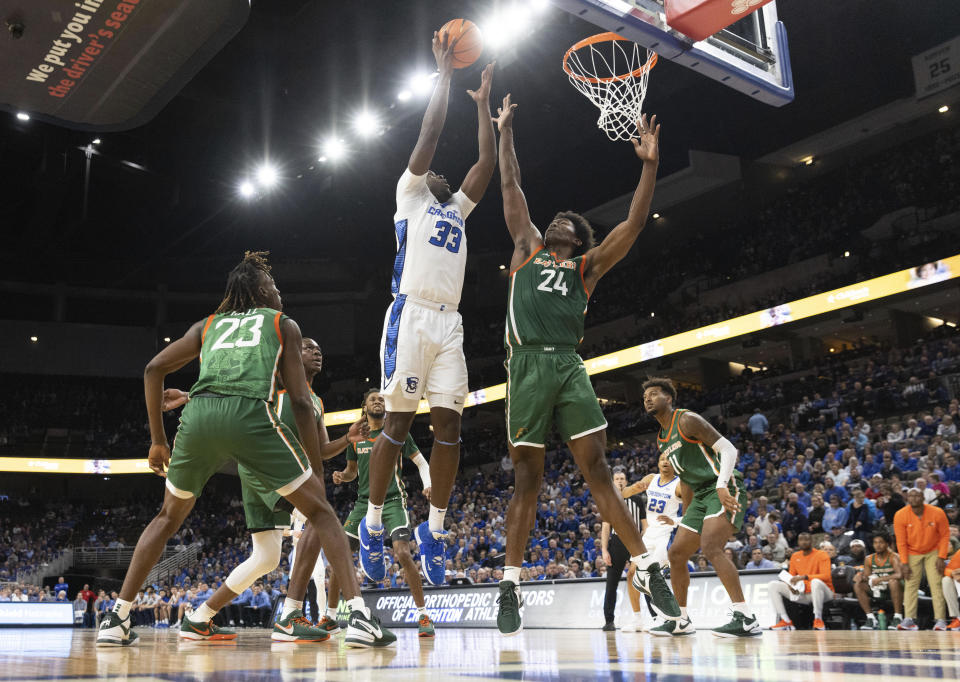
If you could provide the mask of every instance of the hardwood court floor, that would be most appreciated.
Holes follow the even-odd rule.
[[[459,680],[469,682],[498,679],[525,680],[759,680],[770,682],[903,679],[960,680],[960,632],[857,632],[845,631],[770,633],[751,640],[720,640],[705,632],[683,639],[658,639],[642,633],[604,633],[598,630],[528,630],[513,638],[503,638],[493,629],[438,629],[435,640],[420,640],[413,629],[398,629],[398,644],[388,649],[368,650],[344,649],[340,635],[316,646],[271,643],[267,630],[242,630],[236,643],[192,643],[179,641],[175,632],[140,628],[140,645],[121,649],[95,649],[93,630],[0,629],[0,680],[117,680],[139,682],[194,680],[205,682],[269,680],[279,682],[308,680],[353,681]]]

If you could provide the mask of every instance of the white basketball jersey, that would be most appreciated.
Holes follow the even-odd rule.
[[[397,211],[394,216],[397,247],[391,289],[394,296],[406,295],[456,307],[461,297],[467,254],[467,241],[464,221],[476,205],[460,189],[445,203],[438,202],[426,185],[426,175],[416,176],[407,168],[400,179],[397,188]]]
[[[676,528],[681,516],[680,511],[681,501],[676,495],[676,490],[681,478],[677,477],[664,485],[660,485],[660,474],[657,474],[646,491],[647,498],[646,517],[649,528]],[[657,520],[662,514],[675,521],[673,526],[664,524]]]

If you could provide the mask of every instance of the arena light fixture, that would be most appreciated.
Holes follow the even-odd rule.
[[[370,110],[365,110],[358,113],[355,117],[353,123],[353,127],[356,133],[361,137],[371,137],[376,135],[381,132],[382,128],[379,116]]]
[[[250,180],[245,180],[240,183],[238,190],[241,196],[245,198],[249,198],[253,197],[256,191],[254,184]]]
[[[815,159],[813,155],[809,155],[802,158],[800,160],[801,165],[810,166],[814,164]]]
[[[517,38],[523,35],[530,29],[533,18],[529,7],[518,3],[506,8],[488,18],[481,26],[485,42],[493,50],[515,43]]]
[[[434,79],[439,75],[436,71],[432,73],[422,73],[412,76],[409,82],[409,89],[414,93],[420,95],[425,95],[432,92],[434,85]]]
[[[500,264],[498,269],[502,271],[506,269],[506,267],[504,264]]]
[[[849,250],[845,250],[843,254],[844,259],[845,258],[849,258],[850,256],[850,252]]]
[[[656,220],[660,219],[661,215],[660,213],[656,212],[654,213],[653,213],[651,217],[655,220]]]
[[[408,89],[405,89],[400,91],[397,95],[397,99],[400,101],[406,101],[410,100],[412,96],[412,92]]]
[[[942,114],[948,112],[949,110],[949,106],[947,105],[943,105],[938,108],[938,112]]]
[[[265,163],[256,170],[256,179],[258,184],[265,189],[269,189],[273,187],[278,183],[279,179],[278,173],[275,167],[269,163]]]
[[[21,121],[29,121],[31,117],[30,116],[30,115],[24,112],[19,112],[16,114],[16,118]]]
[[[38,337],[34,335],[29,337],[31,342],[35,343],[38,342]]]
[[[102,141],[101,138],[97,137],[98,138],[93,139],[92,144],[97,145],[101,144]]]
[[[164,342],[169,343],[171,342],[171,337],[165,337],[163,338]]]
[[[347,147],[343,140],[335,137],[331,137],[326,140],[323,146],[323,155],[329,160],[335,162],[345,157],[347,153]]]

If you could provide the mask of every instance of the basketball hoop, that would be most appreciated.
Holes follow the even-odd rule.
[[[601,110],[597,125],[612,140],[629,140],[640,135],[637,126],[646,92],[650,71],[657,62],[657,54],[611,31],[586,38],[576,43],[563,56],[563,68],[573,86]]]

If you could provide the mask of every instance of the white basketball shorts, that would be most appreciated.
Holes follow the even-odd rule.
[[[468,390],[468,378],[463,346],[462,317],[454,307],[398,294],[386,313],[381,343],[381,390],[388,412],[412,412],[417,410],[421,398],[425,396],[431,407],[443,407],[461,413]]]
[[[647,552],[652,554],[655,561],[659,563],[662,569],[668,565],[668,547],[673,527],[649,524],[642,537],[643,542]]]

